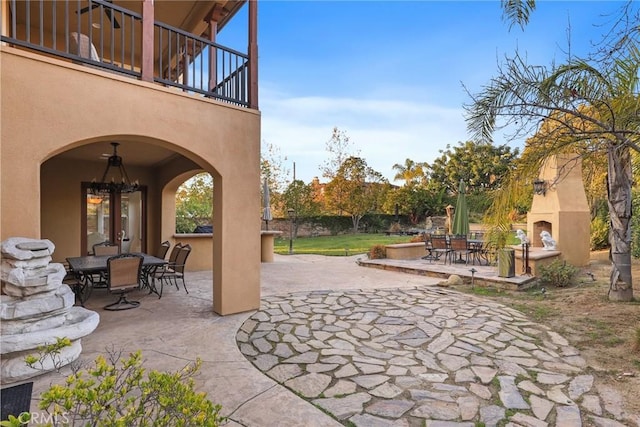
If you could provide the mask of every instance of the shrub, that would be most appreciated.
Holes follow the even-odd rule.
[[[610,226],[609,222],[607,218],[600,216],[596,216],[591,222],[591,227],[590,242],[591,250],[595,250],[604,249],[609,246],[609,230]]]
[[[395,222],[390,225],[389,230],[392,233],[400,233],[402,230],[402,228],[399,222]]]
[[[371,247],[369,251],[369,259],[382,259],[386,258],[386,249],[384,245],[382,245],[378,244]]]
[[[425,239],[424,235],[423,234],[419,234],[411,237],[410,242],[413,243],[417,243],[419,242],[424,243]]]
[[[539,267],[539,279],[541,284],[552,285],[558,287],[566,287],[572,284],[574,278],[578,272],[577,268],[563,261],[556,259],[552,263],[545,265]]]
[[[199,370],[201,363],[199,359],[176,372],[163,372],[152,370],[146,373],[140,351],[131,354],[128,358],[121,360],[121,355],[110,350],[107,358],[100,356],[95,360],[95,366],[82,370],[75,369],[63,385],[53,385],[41,395],[40,407],[64,425],[180,426],[203,426],[216,427],[226,419],[218,414],[221,408],[208,400],[205,393],[199,393],[194,390],[193,376]]]

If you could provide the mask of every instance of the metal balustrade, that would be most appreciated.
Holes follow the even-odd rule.
[[[2,42],[12,46],[123,74],[139,79],[142,75],[142,15],[102,0],[9,0],[9,27],[1,38]],[[242,106],[249,106],[249,56],[182,30],[157,21],[154,23],[153,74],[154,81],[163,85],[178,88],[188,93],[197,94]]]

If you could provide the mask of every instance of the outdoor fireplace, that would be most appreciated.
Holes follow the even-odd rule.
[[[527,217],[527,234],[531,242],[532,251],[543,247],[540,235],[543,231],[548,231],[556,242],[557,250],[561,252],[561,258],[575,266],[584,266],[588,264],[590,253],[590,212],[582,179],[582,167],[581,158],[575,154],[564,154],[549,157],[542,166],[537,182],[544,182],[545,191],[534,192],[532,205]]]

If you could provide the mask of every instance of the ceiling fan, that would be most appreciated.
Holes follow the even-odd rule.
[[[113,15],[111,9],[109,8],[104,8],[104,11],[107,17],[113,24],[113,28],[118,29],[120,28],[120,25]],[[87,12],[96,8],[100,7],[100,5],[96,3],[92,3],[91,6],[88,6],[83,8],[78,11],[76,11],[76,13],[81,14],[83,14]],[[105,0],[106,2],[110,3],[114,2],[111,0]]]

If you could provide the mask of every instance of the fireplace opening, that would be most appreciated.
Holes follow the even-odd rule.
[[[533,236],[531,236],[532,247],[543,247],[543,244],[540,235],[543,231],[546,231],[553,236],[552,229],[552,223],[545,221],[538,221],[533,224]]]

